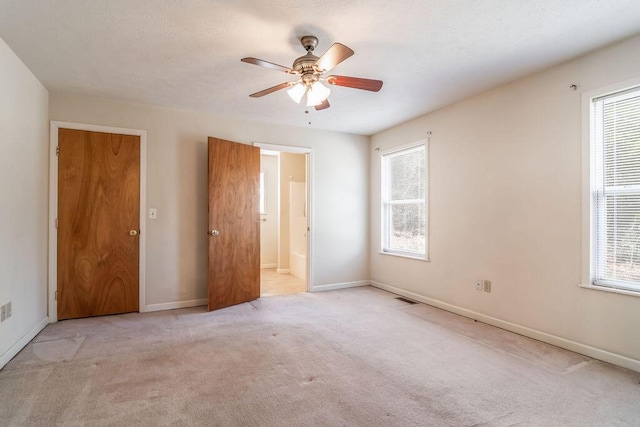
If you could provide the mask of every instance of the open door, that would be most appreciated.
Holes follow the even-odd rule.
[[[208,310],[214,310],[260,298],[260,236],[259,201],[260,148],[210,137],[208,141],[208,205],[209,223],[208,236],[209,240],[208,259]]]

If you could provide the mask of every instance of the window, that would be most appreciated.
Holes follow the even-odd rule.
[[[590,163],[591,258],[590,285],[617,289],[627,291],[640,292],[640,87],[591,99],[590,112]]]
[[[266,214],[265,195],[265,173],[261,171],[260,175],[259,192],[259,208],[260,214]]]
[[[423,259],[427,259],[427,209],[426,202],[427,180],[427,145],[426,140],[408,147],[383,153],[382,158],[382,252],[392,254]]]

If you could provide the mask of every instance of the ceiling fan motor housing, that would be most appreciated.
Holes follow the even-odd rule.
[[[318,39],[314,36],[307,35],[301,38],[300,42],[307,52],[307,54],[296,59],[293,64],[292,68],[296,73],[300,75],[303,83],[308,86],[319,79],[319,75],[317,75],[317,71],[314,67],[314,64],[318,61],[318,57],[312,54],[318,43]]]
[[[296,59],[293,64],[292,69],[300,74],[311,73],[315,72],[314,65],[319,58],[310,52],[307,53],[307,54]]]

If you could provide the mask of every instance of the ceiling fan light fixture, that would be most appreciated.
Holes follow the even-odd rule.
[[[300,103],[306,91],[306,87],[301,83],[298,83],[294,85],[288,90],[287,89],[287,93],[292,100],[297,103]]]
[[[307,106],[316,106],[320,104],[327,99],[330,93],[330,89],[325,86],[318,81],[315,81],[311,86],[308,91],[307,96]]]

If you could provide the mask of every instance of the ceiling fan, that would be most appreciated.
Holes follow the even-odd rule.
[[[296,103],[300,103],[303,97],[307,94],[307,106],[314,106],[316,110],[323,110],[330,106],[327,99],[331,90],[320,82],[325,81],[332,86],[333,85],[378,92],[383,85],[383,81],[346,76],[332,75],[325,77],[323,75],[354,54],[353,50],[342,44],[334,43],[320,58],[312,54],[318,43],[318,39],[313,36],[303,36],[300,41],[308,53],[296,59],[290,68],[252,57],[244,58],[240,61],[299,76],[299,81],[286,82],[252,94],[249,96],[256,98],[287,88],[287,93]]]

